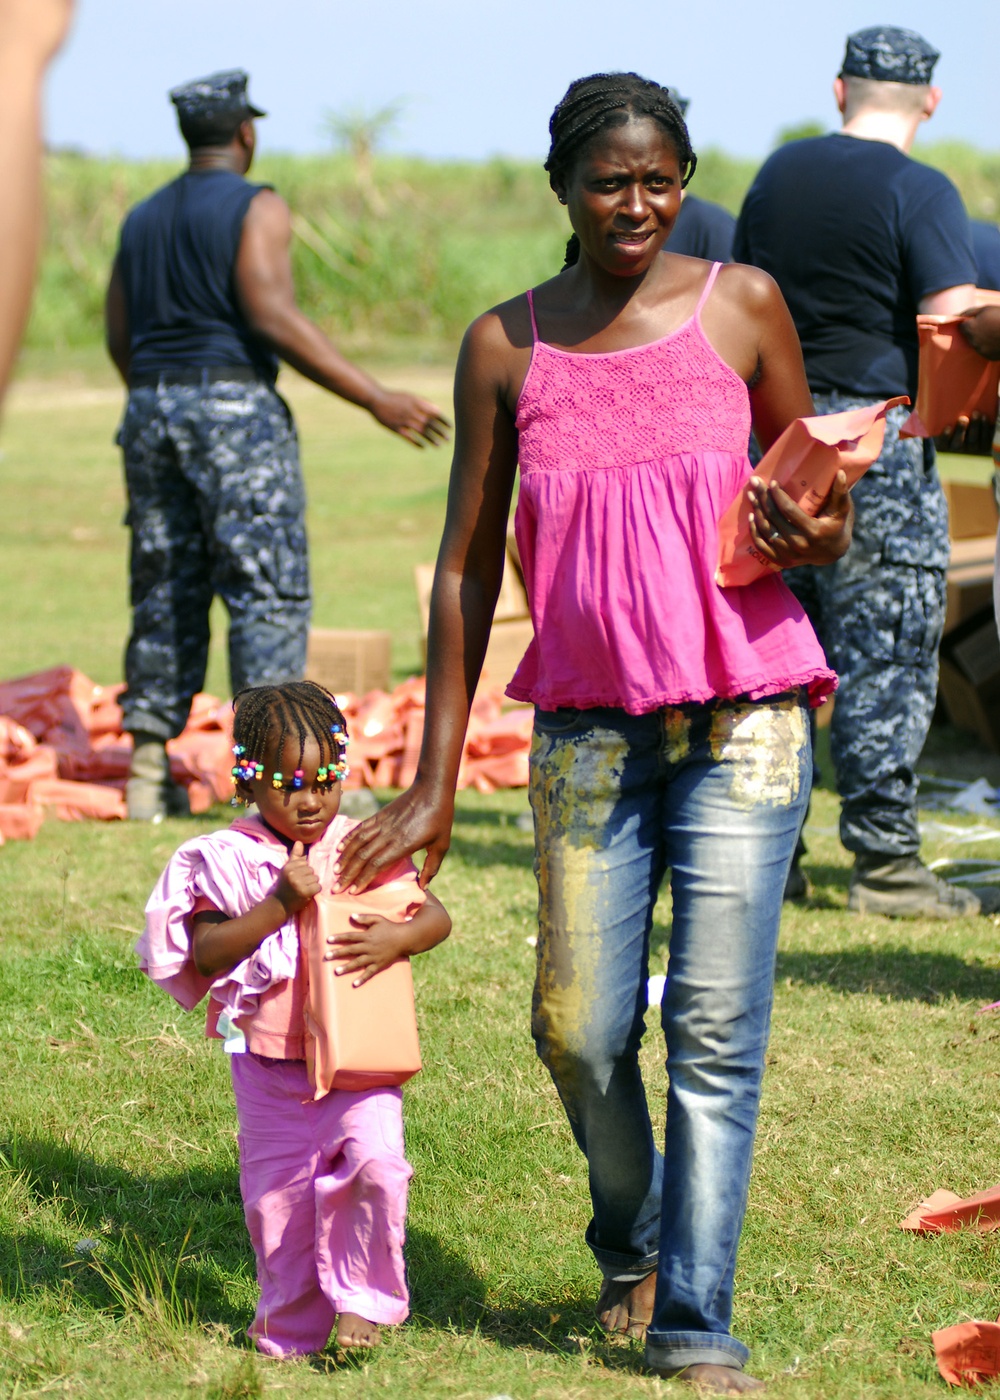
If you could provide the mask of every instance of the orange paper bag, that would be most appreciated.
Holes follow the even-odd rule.
[[[864,408],[793,420],[770,448],[754,471],[765,484],[775,481],[807,515],[816,516],[829,493],[838,470],[844,469],[850,488],[876,460],[882,448],[887,410],[909,400],[903,396]],[[746,585],[780,568],[756,551],[750,531],[751,510],[744,488],[722,517],[719,524],[719,561],[715,580],[722,586]]]
[[[974,1321],[960,1324],[933,1332],[931,1338],[940,1375],[950,1384],[972,1387],[1000,1376],[1000,1325],[992,1322]]]
[[[307,1069],[316,1100],[333,1088],[359,1090],[403,1083],[421,1069],[410,960],[402,958],[357,988],[352,974],[337,976],[335,970],[342,958],[332,958],[329,940],[354,929],[349,920],[355,914],[375,914],[399,922],[426,898],[412,879],[392,881],[356,896],[320,894],[299,915],[300,954],[306,967],[307,984],[305,1013]]]
[[[964,1198],[946,1189],[937,1189],[900,1223],[900,1229],[927,1234],[947,1232],[968,1228],[984,1234],[1000,1227],[1000,1184],[986,1191]]]
[[[919,346],[918,390],[916,404],[900,431],[900,437],[934,437],[955,426],[959,418],[979,413],[992,420],[996,418],[1000,380],[1000,361],[989,362],[971,347],[959,331],[964,317],[920,315],[917,319]]]

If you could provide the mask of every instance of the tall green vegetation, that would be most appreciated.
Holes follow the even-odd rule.
[[[451,355],[464,326],[481,310],[552,274],[561,264],[567,225],[539,164],[498,157],[481,163],[436,162],[370,153],[364,179],[350,151],[320,156],[267,156],[261,160],[255,177],[274,184],[291,205],[294,221],[293,267],[303,306],[329,330],[357,349],[407,349],[410,353]],[[48,350],[93,345],[101,339],[104,289],[120,223],[129,207],[172,176],[180,164],[100,159],[57,152],[48,160],[48,235],[27,345]],[[956,182],[975,217],[995,219],[1000,211],[1000,152],[985,153],[958,142],[921,146],[918,158],[945,170]],[[757,165],[710,148],[701,153],[693,191],[737,211]]]
[[[985,152],[958,140],[925,144],[918,142],[914,152],[915,157],[922,162],[944,171],[959,188],[971,217],[1000,223],[1000,151]]]

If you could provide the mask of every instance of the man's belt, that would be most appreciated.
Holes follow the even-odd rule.
[[[174,368],[141,372],[129,375],[129,388],[134,388],[182,385],[204,386],[224,382],[261,382],[270,385],[271,380],[252,367],[239,365],[198,368]]]

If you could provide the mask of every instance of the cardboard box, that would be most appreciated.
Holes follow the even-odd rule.
[[[994,567],[996,544],[995,535],[954,539],[951,550],[951,563],[947,572],[947,597],[944,630],[945,636],[969,618],[992,606]]]
[[[523,584],[523,573],[516,536],[513,516],[508,523],[506,539],[508,553],[517,571],[519,577]]]
[[[517,560],[510,547],[511,532],[509,536],[502,583],[483,667],[481,685],[505,687],[513,675],[533,636],[533,628],[529,617],[527,597]],[[424,637],[425,654],[434,566],[425,564],[415,566],[415,579]],[[504,701],[505,705],[515,705],[514,701]]]
[[[509,550],[506,554],[502,581],[494,616],[494,623],[526,618],[528,614],[528,602],[520,572]],[[428,632],[430,602],[435,566],[431,564],[417,564],[414,569],[414,574],[423,633],[425,640]]]
[[[1000,645],[992,605],[956,627],[942,642],[940,668],[940,694],[950,721],[957,727],[975,733],[993,752],[1000,752]]]
[[[534,635],[531,619],[514,619],[506,621],[495,622],[491,630],[483,670],[483,679],[486,683],[503,688],[508,684]]]
[[[311,629],[308,638],[306,668],[306,678],[318,682],[338,695],[348,691],[360,696],[373,689],[390,690],[391,677],[391,635],[389,631],[371,630]]]
[[[977,537],[996,536],[999,521],[996,500],[991,485],[959,481],[944,481],[942,485],[949,509],[949,531],[952,541],[960,541]]]

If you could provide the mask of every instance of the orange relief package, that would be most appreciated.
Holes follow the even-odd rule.
[[[933,1332],[931,1338],[939,1371],[943,1379],[951,1385],[973,1388],[985,1381],[995,1381],[1000,1374],[1000,1325],[992,1322],[972,1321],[959,1324]]]
[[[410,960],[400,959],[359,987],[354,987],[352,974],[336,975],[337,960],[330,959],[328,940],[352,930],[351,915],[374,914],[399,922],[426,898],[413,879],[392,881],[358,895],[319,895],[299,915],[300,952],[307,971],[305,1022],[307,1071],[317,1100],[332,1088],[355,1090],[402,1084],[421,1069]]]
[[[964,317],[921,315],[917,317],[919,349],[918,388],[916,405],[900,430],[900,437],[934,437],[955,426],[958,420],[979,413],[992,420],[996,417],[1000,382],[1000,361],[988,361],[970,346],[959,330]]]
[[[898,397],[868,407],[793,420],[756,466],[754,474],[766,484],[774,480],[807,515],[817,515],[831,488],[838,470],[844,469],[850,488],[877,459],[883,444],[886,412],[894,406],[910,402],[906,397]],[[719,561],[715,579],[722,587],[745,585],[779,570],[779,566],[757,553],[750,531],[751,510],[744,488],[719,521]]]

